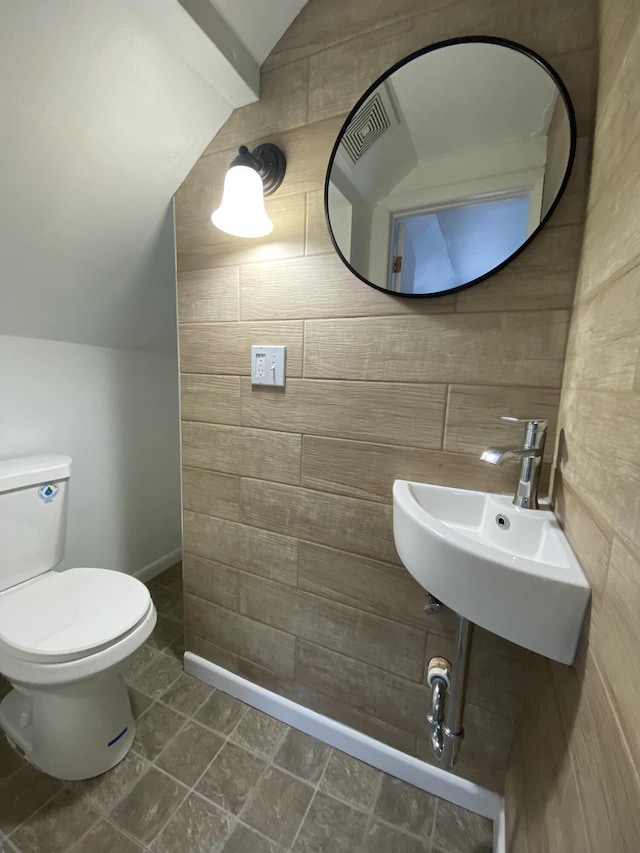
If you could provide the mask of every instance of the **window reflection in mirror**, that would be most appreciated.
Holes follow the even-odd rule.
[[[368,92],[343,127],[330,161],[325,198],[328,220],[336,248],[354,272],[370,284],[403,295],[432,295],[458,289],[483,278],[514,256],[534,234],[555,204],[569,174],[575,142],[575,125],[568,95],[554,72],[534,55],[514,43],[472,38],[429,48],[400,65]]]

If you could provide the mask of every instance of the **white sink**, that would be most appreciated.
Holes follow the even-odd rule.
[[[566,664],[573,663],[590,594],[590,586],[553,513],[547,509],[533,510],[514,507],[512,497],[396,480],[393,489],[395,545],[402,562],[417,581],[444,604],[471,621],[519,645]]]

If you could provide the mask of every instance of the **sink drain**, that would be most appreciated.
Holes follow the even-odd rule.
[[[509,529],[510,525],[510,521],[506,516],[502,514],[498,514],[495,519],[498,526],[505,530]]]

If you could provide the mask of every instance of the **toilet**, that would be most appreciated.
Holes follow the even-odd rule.
[[[117,571],[95,568],[73,568],[59,573],[53,570],[64,557],[71,458],[60,455],[43,455],[0,461],[0,672],[14,687],[0,704],[0,726],[35,766],[50,775],[63,780],[87,779],[103,773],[123,759],[134,740],[135,725],[124,677],[131,657],[152,633],[157,615],[147,588],[137,579]]]

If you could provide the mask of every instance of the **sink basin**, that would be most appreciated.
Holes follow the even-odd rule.
[[[395,545],[402,562],[417,581],[444,604],[471,621],[519,645],[566,664],[573,663],[590,594],[589,584],[553,513],[548,509],[533,510],[514,507],[511,496],[463,490],[396,479],[393,489]]]

